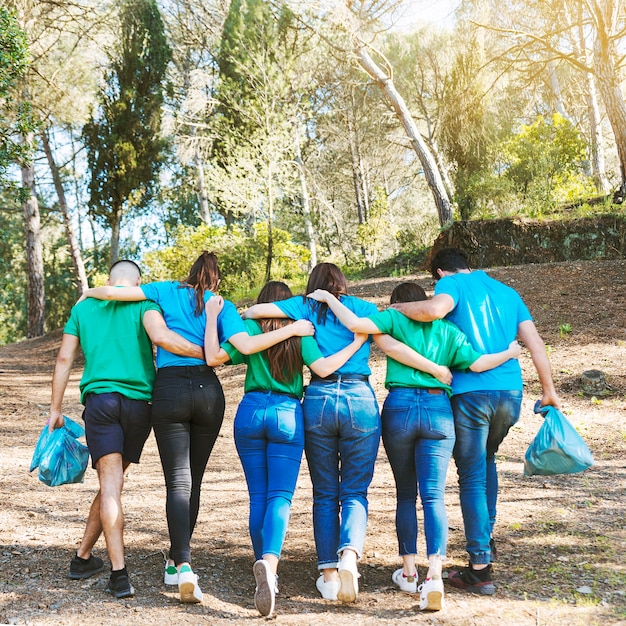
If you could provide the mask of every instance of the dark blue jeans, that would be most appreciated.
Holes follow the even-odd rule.
[[[496,510],[498,490],[498,480],[495,455],[501,443],[520,416],[522,391],[480,391],[454,395],[451,399],[455,422],[456,438],[453,454],[457,467],[461,505],[466,538],[466,547],[472,564],[490,564],[491,556],[489,544],[496,518]]]
[[[190,542],[198,515],[202,478],[222,423],[225,409],[225,400],[221,385],[212,369],[206,366],[174,366],[160,369],[157,374],[153,392],[152,421],[166,483],[166,511],[171,545],[169,556],[177,564],[190,561]]]
[[[234,423],[235,444],[244,470],[250,498],[249,528],[256,560],[261,559],[264,554],[271,554],[279,558],[287,529],[292,501],[300,468],[304,444],[304,427],[301,403],[298,399],[266,391],[254,391],[245,394],[238,408]]]
[[[384,403],[382,413],[382,436],[385,449],[395,478],[397,498],[396,513],[396,528],[400,555],[417,554],[417,542],[418,526],[416,511],[416,500],[419,493],[423,509],[427,556],[438,555],[445,557],[447,544],[448,526],[444,500],[446,477],[455,439],[454,421],[448,396],[443,392],[433,394],[427,389],[401,387],[391,389]]]
[[[305,451],[313,487],[313,524],[319,569],[338,567],[338,556],[344,548],[351,548],[361,557],[365,538],[368,510],[367,492],[372,479],[380,438],[381,426],[377,402],[371,386],[365,381],[312,381],[306,391],[303,404],[305,427]]]

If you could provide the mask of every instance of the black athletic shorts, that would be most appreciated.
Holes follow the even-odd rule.
[[[151,427],[150,421],[151,405],[148,401],[129,399],[118,392],[97,394],[91,393],[86,396],[83,418],[85,424],[86,438],[94,469],[97,461],[106,454],[121,453],[124,459],[132,463],[138,463],[145,443],[149,435]]]

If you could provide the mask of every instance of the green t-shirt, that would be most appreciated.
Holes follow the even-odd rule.
[[[276,381],[271,375],[268,360],[263,352],[247,355],[243,355],[227,341],[221,346],[229,355],[232,363],[236,365],[244,363],[248,365],[245,378],[244,389],[246,393],[251,390],[266,390],[290,394],[302,398],[303,394],[303,376],[301,370],[291,381],[285,382]],[[308,366],[323,356],[314,338],[310,336],[301,337],[301,351],[303,362]],[[259,323],[254,320],[250,319],[244,322],[249,335],[254,336],[262,333]]]
[[[446,320],[436,320],[432,322],[419,322],[410,319],[394,309],[388,309],[369,317],[382,332],[389,335],[405,344],[426,358],[438,364],[454,369],[464,370],[470,367],[481,355],[470,344],[462,331],[454,324]],[[406,387],[443,388],[451,396],[451,387],[442,383],[431,375],[420,371],[387,357],[386,387]]]
[[[68,321],[63,332],[78,337],[85,359],[85,365],[80,384],[81,401],[84,405],[84,397],[89,393],[100,393],[118,392],[128,398],[148,401],[152,400],[152,391],[155,375],[152,345],[143,325],[143,314],[149,310],[161,311],[159,306],[152,301],[129,302],[103,301],[91,298],[87,298],[73,307]]]

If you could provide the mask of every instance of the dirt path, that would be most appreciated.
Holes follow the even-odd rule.
[[[501,497],[496,535],[500,555],[495,567],[496,595],[488,599],[447,588],[445,611],[434,614],[420,614],[417,598],[395,591],[389,577],[399,563],[394,528],[395,496],[391,472],[382,447],[370,495],[370,516],[358,604],[348,606],[322,601],[315,588],[316,571],[311,518],[311,489],[305,462],[302,469],[280,571],[280,594],[277,601],[276,624],[397,624],[403,621],[426,624],[487,625],[626,624],[626,314],[625,261],[527,266],[493,270],[493,275],[517,288],[526,300],[549,347],[557,387],[564,400],[567,415],[588,441],[597,464],[583,474],[545,478],[523,476],[522,456],[542,421],[531,412],[539,387],[527,353],[523,357],[526,388],[522,420],[505,441],[499,455]],[[194,561],[205,596],[203,605],[183,606],[162,583],[163,552],[167,545],[163,480],[154,440],[151,436],[141,465],[130,470],[125,489],[127,561],[138,593],[133,600],[115,601],[105,594],[106,573],[83,582],[66,579],[68,563],[82,533],[85,514],[98,484],[94,472],[89,470],[84,484],[49,489],[27,472],[33,448],[47,415],[52,367],[61,336],[59,330],[44,338],[0,347],[0,624],[231,624],[263,620],[253,607],[252,555],[247,530],[247,491],[232,439],[232,419],[242,391],[243,369],[223,367],[219,373],[227,395],[227,417],[204,481],[201,512],[193,544]],[[448,474],[447,503],[450,527],[448,566],[466,564],[454,466]],[[578,379],[583,369],[603,369],[615,393],[601,400],[582,396]],[[368,280],[351,286],[352,293],[384,304],[398,279]],[[80,419],[77,384],[81,370],[75,368],[64,412]],[[375,352],[372,359],[374,385],[381,403],[383,399],[384,357]],[[429,290],[432,286],[425,274],[416,279]],[[96,552],[107,558],[101,541]]]

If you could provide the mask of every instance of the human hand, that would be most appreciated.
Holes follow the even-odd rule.
[[[540,402],[540,406],[552,406],[560,410],[561,408],[561,401],[559,397],[554,390],[550,390],[543,392]]]
[[[306,297],[316,300],[316,301],[325,303],[328,302],[328,297],[331,294],[327,290],[321,289],[316,289],[316,290],[306,295],[308,296]]]
[[[290,325],[294,336],[313,336],[315,332],[314,326],[310,321],[303,319],[296,321]]]
[[[214,295],[209,298],[205,304],[205,311],[207,316],[211,316],[216,317],[221,311],[224,305],[224,300],[222,296]]]
[[[451,385],[452,381],[452,374],[449,368],[445,366],[437,366],[437,371],[434,375],[435,378],[441,382],[446,385]]]
[[[510,358],[514,359],[518,359],[521,355],[522,349],[521,345],[515,340],[509,344],[508,351],[511,353]]]
[[[48,422],[48,427],[49,433],[56,429],[65,426],[65,421],[64,417],[61,412],[55,411],[50,411],[50,416]]]

